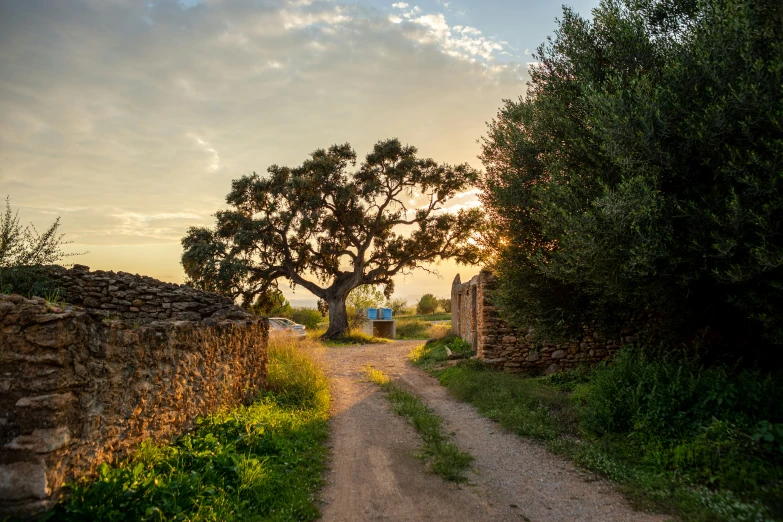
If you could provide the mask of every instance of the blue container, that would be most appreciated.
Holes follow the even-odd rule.
[[[392,318],[392,309],[390,308],[381,308],[382,315],[382,319],[385,320],[391,320]]]
[[[368,319],[373,320],[377,320],[378,316],[378,310],[375,308],[368,308],[367,311],[367,315]]]

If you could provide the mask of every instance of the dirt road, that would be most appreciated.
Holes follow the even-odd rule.
[[[450,398],[437,381],[408,362],[406,355],[419,341],[402,341],[389,344],[324,349],[321,356],[332,380],[333,416],[331,423],[331,464],[322,493],[324,521],[442,521],[660,521],[663,517],[635,511],[606,483],[587,476],[569,463],[549,453],[539,445],[506,432],[495,423],[482,417],[470,406]],[[424,463],[415,457],[421,441],[414,429],[390,410],[389,404],[376,385],[366,380],[363,369],[367,364],[382,370],[419,397],[444,419],[446,431],[454,434],[456,445],[476,458],[467,484],[456,485],[428,472]]]

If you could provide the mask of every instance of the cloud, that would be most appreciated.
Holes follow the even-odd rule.
[[[418,147],[423,155],[446,163],[477,162],[477,140],[503,100],[524,92],[526,65],[492,60],[505,46],[474,27],[450,25],[449,17],[400,2],[395,4],[396,24],[386,12],[347,2],[322,0],[300,1],[204,0],[139,2],[132,0],[35,0],[0,3],[0,157],[0,185],[24,218],[45,226],[57,212],[68,238],[90,245],[176,245],[189,226],[210,224],[233,179],[253,171],[263,173],[270,164],[299,165],[314,149],[348,141],[364,156],[377,140],[395,136]],[[181,273],[176,257],[158,273]]]
[[[495,59],[495,55],[506,54],[507,43],[483,35],[482,31],[474,27],[458,25],[453,27],[449,25],[443,13],[432,13],[422,14],[421,8],[415,6],[409,9],[407,4],[392,4],[403,11],[399,14],[389,15],[389,20],[397,25],[406,22],[407,36],[420,44],[432,44],[449,56],[470,61],[480,61],[486,63]]]

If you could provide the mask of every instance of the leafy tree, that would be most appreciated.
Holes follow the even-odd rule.
[[[79,254],[63,252],[62,246],[70,242],[63,241],[64,234],[58,233],[60,224],[59,216],[43,233],[39,233],[33,224],[24,227],[20,224],[18,213],[11,209],[10,198],[6,197],[6,209],[0,216],[0,293],[16,293],[43,296],[59,291],[56,282],[43,267],[47,265],[52,265],[67,257]]]
[[[440,308],[445,312],[447,313],[451,313],[451,298],[441,298],[443,299],[438,299],[438,303]]]
[[[291,311],[290,318],[295,322],[304,326],[309,329],[316,329],[323,319],[323,315],[318,310],[310,308],[296,308]]]
[[[378,308],[383,301],[384,297],[383,293],[375,285],[361,285],[350,292],[346,300],[349,328],[353,330],[359,328],[367,319],[363,309],[370,308]]]
[[[425,315],[435,313],[439,305],[438,299],[432,294],[424,294],[420,299],[417,305],[417,313]]]
[[[400,298],[395,298],[393,299],[389,299],[385,304],[386,308],[391,308],[394,316],[403,315],[407,306],[407,300]]]
[[[566,8],[554,39],[539,47],[526,98],[505,102],[483,141],[483,200],[494,228],[483,240],[494,252],[494,264],[503,282],[496,299],[512,319],[552,330],[577,329],[585,318],[607,324],[621,312],[648,310],[704,326],[730,322],[739,312],[761,325],[768,339],[783,344],[783,176],[783,95],[783,4],[776,0],[603,0],[589,22]]]
[[[279,289],[271,289],[264,293],[257,295],[256,299],[250,307],[251,311],[258,315],[270,317],[290,317],[292,313],[292,308],[290,304]]]
[[[293,285],[300,285],[327,302],[329,309],[329,327],[324,336],[330,338],[344,334],[349,327],[345,303],[350,291],[361,285],[382,285],[387,296],[393,292],[393,277],[442,259],[451,258],[464,263],[476,263],[480,249],[470,241],[482,222],[481,210],[473,209],[452,213],[443,211],[443,203],[478,180],[478,173],[467,165],[450,166],[417,157],[415,148],[391,139],[377,143],[357,170],[348,170],[356,164],[356,152],[347,144],[317,150],[300,166],[292,168],[274,165],[268,168],[268,176],[248,175],[233,181],[227,201],[231,209],[217,211],[215,228],[191,227],[183,239],[183,265],[192,285],[243,299],[243,303],[250,303],[255,296],[277,286],[278,279],[286,279]],[[409,201],[418,194],[427,202],[419,208],[409,208]]]

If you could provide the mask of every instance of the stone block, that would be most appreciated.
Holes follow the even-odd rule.
[[[557,350],[551,353],[551,359],[561,359],[565,357],[567,353],[563,350]]]
[[[45,499],[51,494],[47,483],[45,462],[41,458],[31,461],[0,464],[0,499],[8,500]]]
[[[4,445],[4,448],[14,450],[26,450],[38,453],[48,453],[62,448],[68,445],[71,439],[69,430],[66,426],[62,426],[51,429],[35,429],[32,434],[20,435]]]

